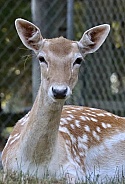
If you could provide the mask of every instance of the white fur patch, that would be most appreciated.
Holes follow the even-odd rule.
[[[107,127],[106,123],[102,122],[102,127],[106,129]]]
[[[93,117],[97,117],[97,115],[88,113],[86,114]]]
[[[69,117],[67,117],[66,120],[68,121],[72,121],[73,118]]]
[[[91,117],[91,119],[90,117],[91,121],[98,122],[98,120],[94,118]]]
[[[108,116],[114,116],[110,113],[108,112],[104,113]]]
[[[70,114],[67,116],[73,119],[75,117],[71,114]]]
[[[111,124],[107,123],[109,124],[102,122],[102,127],[106,129],[107,128],[111,128],[112,127]]]
[[[86,117],[84,116],[80,116],[80,119],[84,121],[86,121]]]
[[[80,122],[79,120],[75,120],[75,125],[80,128],[81,127]]]
[[[100,127],[96,127],[96,131],[98,132],[102,132],[101,131]]]
[[[68,122],[65,118],[61,118],[60,123],[61,124],[68,124]]]
[[[78,142],[81,143],[87,143],[88,141],[88,137],[85,133],[82,137],[78,137]]]
[[[94,131],[92,131],[93,137],[99,141],[100,139],[99,135],[96,135],[98,134]]]
[[[86,117],[86,118],[89,122],[91,119],[92,118]]]
[[[101,113],[98,113],[97,116],[103,116],[104,118],[105,114]]]
[[[70,126],[72,129],[76,129],[75,128],[74,124],[70,124]]]
[[[86,132],[90,132],[90,127],[87,125],[85,125],[84,128]]]
[[[59,131],[66,133],[70,136],[71,135],[68,129],[65,127],[60,126],[59,129]]]

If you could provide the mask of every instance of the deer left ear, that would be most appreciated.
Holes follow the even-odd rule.
[[[16,18],[15,25],[16,29],[19,36],[24,45],[28,48],[34,51],[35,51],[39,50],[41,43],[41,42],[43,39],[39,28],[30,22],[26,20],[19,18],[17,20]]]
[[[102,24],[104,25],[100,25],[92,28],[88,30],[84,33],[82,37],[78,43],[79,48],[83,55],[84,53],[85,55],[91,53],[92,53],[99,49],[99,48],[103,43],[107,37],[109,33],[110,29],[110,25],[106,24]]]

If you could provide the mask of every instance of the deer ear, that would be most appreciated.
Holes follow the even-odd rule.
[[[30,22],[20,18],[18,19],[16,19],[15,24],[16,29],[19,36],[24,45],[28,48],[35,51],[39,50],[40,46],[40,43],[42,40],[43,39],[39,28]]]
[[[86,54],[85,55],[89,53],[92,53],[99,49],[99,48],[103,43],[108,35],[110,30],[110,25],[106,24],[102,24],[104,25],[100,25],[92,28],[88,30],[84,33],[82,37],[78,43],[78,45],[82,54]]]

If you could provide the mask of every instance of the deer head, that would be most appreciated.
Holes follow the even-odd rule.
[[[41,69],[41,84],[45,91],[48,97],[54,101],[61,100],[59,99],[65,100],[70,96],[78,78],[78,72],[82,61],[86,55],[87,54],[92,53],[99,49],[99,48],[103,43],[108,35],[108,34],[110,30],[110,26],[107,24],[100,25],[92,28],[86,31],[83,35],[80,41],[73,41],[66,39],[62,37],[51,39],[43,39],[39,28],[30,22],[19,18],[15,22],[16,28],[19,36],[25,46],[35,52],[40,63]]]

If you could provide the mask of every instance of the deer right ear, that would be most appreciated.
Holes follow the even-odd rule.
[[[39,50],[40,46],[40,43],[42,40],[43,39],[39,28],[30,22],[20,18],[18,18],[17,20],[16,18],[15,25],[16,29],[19,36],[24,45],[28,48],[35,51]]]
[[[110,25],[106,24],[102,24],[104,25],[100,25],[92,28],[86,31],[83,35],[81,39],[78,43],[79,48],[82,53],[82,54],[86,55],[87,54],[92,53],[99,49],[99,48],[103,43],[107,37],[109,33],[110,29]]]

